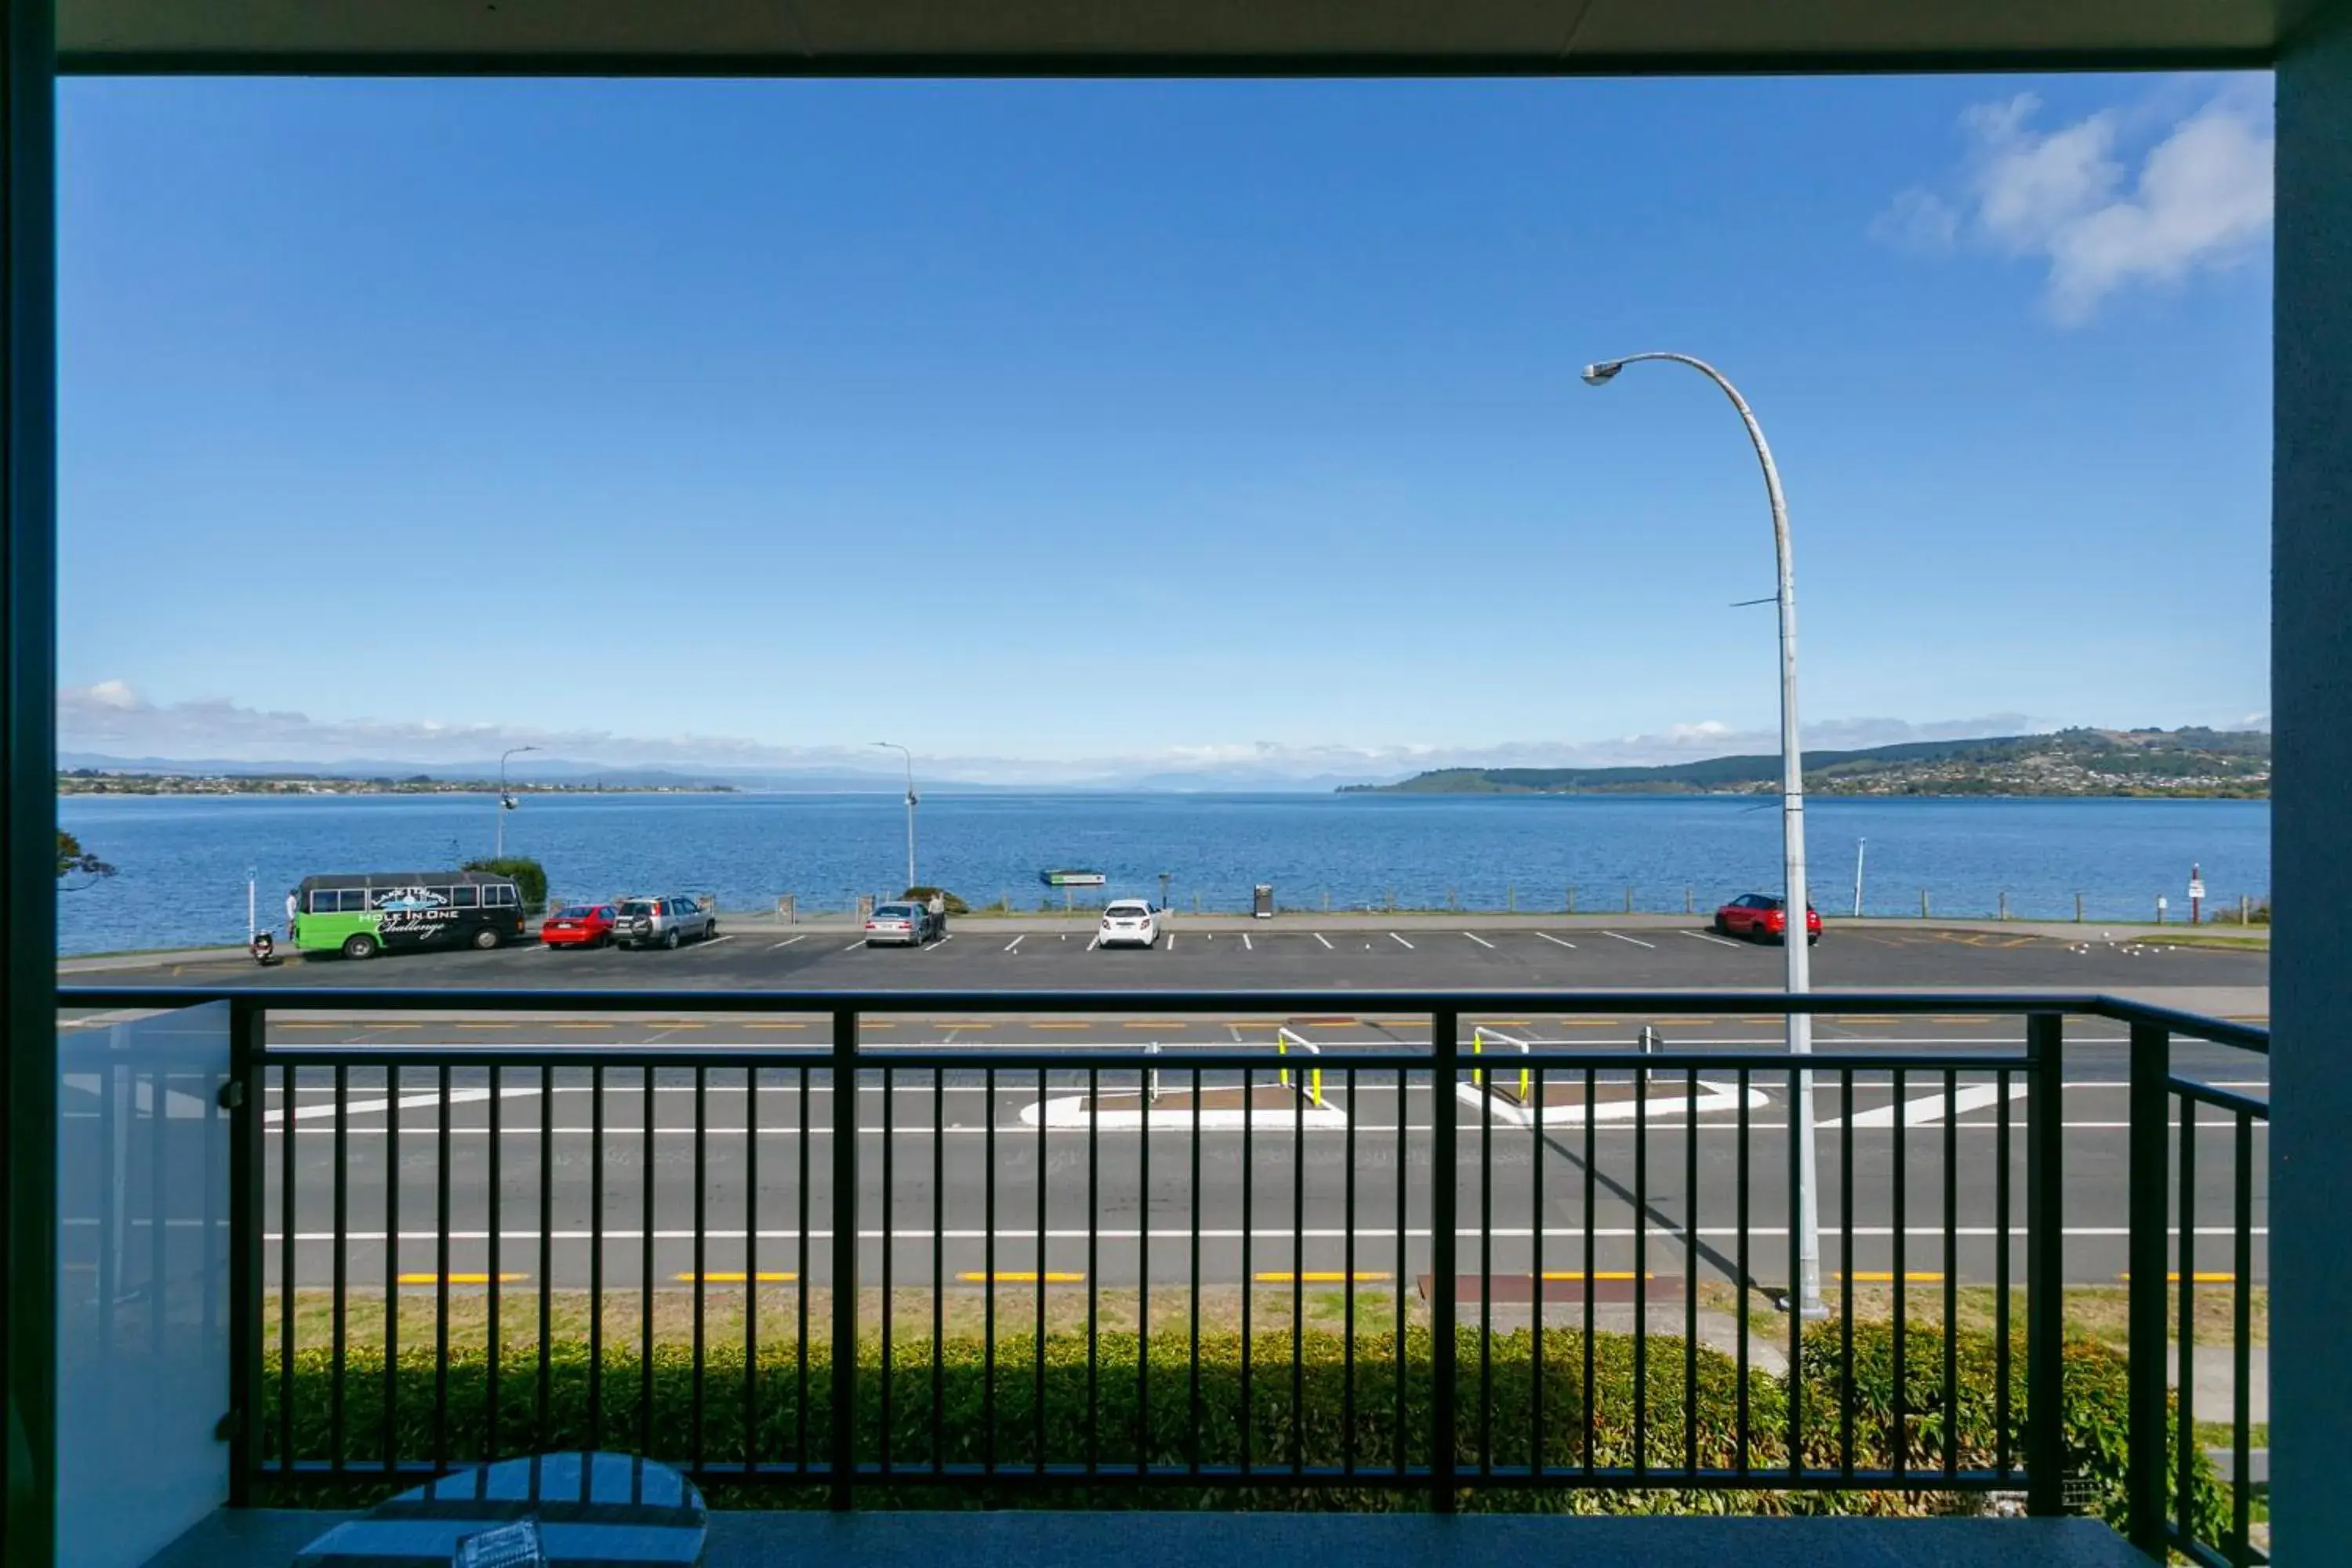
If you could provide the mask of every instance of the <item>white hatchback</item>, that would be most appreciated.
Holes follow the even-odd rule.
[[[1157,913],[1149,904],[1139,900],[1114,901],[1105,908],[1097,941],[1099,947],[1129,944],[1151,948],[1158,937]]]

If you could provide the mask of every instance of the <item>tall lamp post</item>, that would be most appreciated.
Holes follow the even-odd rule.
[[[916,811],[919,802],[911,770],[911,752],[906,747],[894,742],[876,742],[877,748],[899,750],[907,761],[907,786],[905,797],[907,815],[907,888],[911,889],[918,885],[916,849],[917,839]]]
[[[1798,721],[1795,614],[1790,540],[1784,494],[1766,438],[1746,400],[1722,374],[1702,360],[1680,353],[1652,352],[1591,363],[1581,374],[1589,385],[1605,385],[1628,364],[1654,361],[1676,363],[1703,374],[1727,395],[1739,416],[1761,465],[1770,510],[1777,563],[1781,720],[1785,989],[1792,998],[1809,992],[1809,928],[1801,749]],[[1791,1130],[1798,1147],[1799,1277],[1791,1290],[1790,1309],[1811,1319],[1827,1315],[1821,1295],[1818,1192],[1813,1074],[1799,1073]],[[1794,1057],[1811,1054],[1811,1016],[1794,1010],[1786,1016],[1786,1047]]]
[[[538,751],[536,745],[525,745],[509,749],[501,755],[499,770],[499,787],[496,816],[496,831],[494,838],[494,858],[503,858],[503,815],[516,807],[517,802],[509,792],[506,763],[513,755]]]

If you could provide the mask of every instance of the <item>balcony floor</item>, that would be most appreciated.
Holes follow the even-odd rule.
[[[2104,1524],[2089,1520],[1635,1518],[1482,1515],[1443,1520],[1423,1515],[1122,1512],[867,1512],[848,1514],[740,1511],[712,1514],[706,1568],[807,1568],[812,1563],[872,1568],[939,1568],[943,1562],[988,1568],[1196,1568],[1247,1563],[1269,1568],[1309,1568],[1341,1563],[1403,1562],[1423,1568],[1535,1568],[1542,1563],[1637,1564],[1643,1568],[2147,1568],[2147,1561]],[[304,1544],[346,1515],[281,1510],[221,1510],[152,1560],[147,1568],[284,1568]]]

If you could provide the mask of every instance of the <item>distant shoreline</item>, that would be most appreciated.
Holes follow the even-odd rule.
[[[78,769],[56,775],[58,796],[149,795],[194,796],[263,795],[699,795],[740,793],[735,785],[721,784],[621,784],[470,780],[444,780],[417,775],[404,779],[297,774],[260,775],[199,775],[104,773]]]
[[[1807,779],[1803,788],[1809,796],[1846,800],[2122,800],[2126,799],[2269,801],[2271,793],[2266,784],[2261,787],[2128,785],[2095,789],[2064,788],[2024,789],[1989,784],[1980,788],[1861,788],[1832,781]],[[1638,786],[1549,788],[1483,786],[1468,782],[1458,784],[1367,784],[1341,786],[1335,794],[1425,797],[1715,799],[1772,798],[1780,794],[1778,786],[1707,789],[1654,784]]]

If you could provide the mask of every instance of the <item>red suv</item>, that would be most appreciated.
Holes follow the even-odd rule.
[[[1724,936],[1737,935],[1769,942],[1784,942],[1786,935],[1785,900],[1779,897],[1760,894],[1748,894],[1725,904],[1716,911],[1713,921],[1714,931]],[[1819,943],[1822,922],[1817,911],[1809,906],[1807,911],[1808,943]]]

